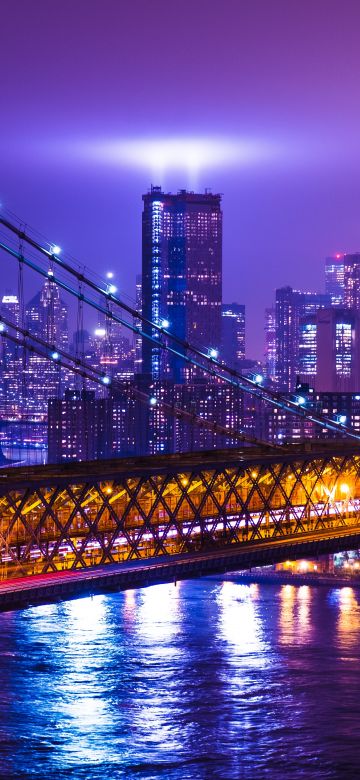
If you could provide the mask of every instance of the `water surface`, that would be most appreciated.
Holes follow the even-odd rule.
[[[142,780],[233,780],[314,778],[360,778],[360,593],[351,588],[331,589],[284,585],[251,585],[213,578],[73,601],[0,615],[1,720],[0,725],[0,776],[6,778],[78,778],[82,780],[115,780],[126,777]]]

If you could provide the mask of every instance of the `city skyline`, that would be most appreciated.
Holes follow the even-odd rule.
[[[215,4],[199,2],[176,11],[163,2],[144,10],[144,29],[139,28],[136,8],[109,1],[101,22],[105,33],[100,44],[97,39],[98,19],[94,2],[87,5],[86,22],[78,7],[67,2],[61,11],[48,7],[39,15],[17,0],[8,9],[2,28],[1,64],[8,72],[2,95],[3,117],[0,135],[2,166],[0,201],[94,269],[111,265],[116,270],[121,288],[133,296],[132,266],[140,272],[141,250],[137,229],[141,212],[140,194],[153,184],[175,192],[182,187],[223,193],[224,223],[224,298],[242,301],[247,307],[253,357],[262,358],[263,340],[258,310],[271,306],[274,290],[286,284],[315,292],[319,289],[323,258],[341,252],[358,252],[360,243],[357,214],[359,158],[357,136],[359,112],[356,85],[360,59],[355,32],[360,22],[360,8],[351,2],[345,15],[339,2],[319,2],[305,9],[280,1],[267,8],[258,0],[250,5],[230,2],[220,21]],[[144,85],[151,49],[167,64],[154,71],[154,87],[161,72],[161,91],[156,102]],[[22,58],[13,59],[11,41],[18,37],[19,16],[27,33],[21,33]],[[173,38],[165,33],[171,16],[180,37],[173,51]],[[226,39],[226,56],[217,56]],[[71,46],[61,46],[69,35]],[[32,67],[23,69],[25,59]]]

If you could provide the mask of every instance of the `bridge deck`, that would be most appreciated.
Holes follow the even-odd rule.
[[[155,558],[67,571],[59,571],[46,574],[23,577],[0,582],[0,611],[5,611],[76,598],[146,586],[185,579],[247,569],[257,566],[342,550],[352,549],[360,545],[360,528],[357,534],[347,528],[340,536],[332,531],[325,532],[320,541],[315,533],[300,541],[295,537],[268,542],[264,540],[246,545],[233,545],[231,549],[207,551],[169,556],[159,556]]]

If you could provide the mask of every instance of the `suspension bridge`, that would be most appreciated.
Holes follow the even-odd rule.
[[[275,445],[248,435],[246,431],[221,426],[188,409],[167,402],[141,390],[133,390],[142,404],[157,404],[166,415],[223,433],[237,441],[237,449],[132,458],[33,467],[1,468],[0,473],[0,608],[43,602],[111,589],[123,588],[243,568],[360,547],[360,438],[338,415],[335,419],[309,411],[302,396],[285,397],[262,384],[262,376],[246,377],[222,362],[216,351],[183,341],[163,322],[156,323],[145,320],[141,312],[118,296],[112,286],[95,279],[69,259],[61,257],[58,247],[48,246],[13,220],[0,216],[0,251],[18,265],[19,285],[23,283],[24,267],[47,279],[50,266],[51,282],[78,301],[78,321],[85,305],[105,318],[106,323],[115,322],[160,349],[175,354],[197,371],[304,419],[340,437],[327,441],[314,440],[295,445]],[[108,391],[124,390],[122,381],[87,361],[82,353],[74,354],[62,345],[28,330],[21,316],[18,322],[1,315],[0,336],[24,352],[29,352]]]

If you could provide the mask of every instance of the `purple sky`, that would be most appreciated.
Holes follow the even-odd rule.
[[[310,290],[322,289],[324,257],[337,251],[360,251],[360,189],[360,4],[355,0],[222,0],[185,0],[181,3],[158,0],[62,0],[61,4],[44,0],[11,0],[2,9],[0,35],[1,111],[0,134],[0,199],[3,204],[94,269],[115,269],[119,288],[134,296],[135,276],[141,265],[141,196],[152,181],[170,190],[208,186],[223,193],[224,225],[224,301],[245,302],[248,313],[248,356],[262,357],[264,308],[273,301],[275,287],[287,284]],[[171,151],[179,161],[177,166],[168,159],[161,173],[148,160],[150,142],[169,138]],[[197,171],[190,171],[185,160],[192,145],[205,151]],[[184,161],[178,150],[181,139],[185,141]]]

